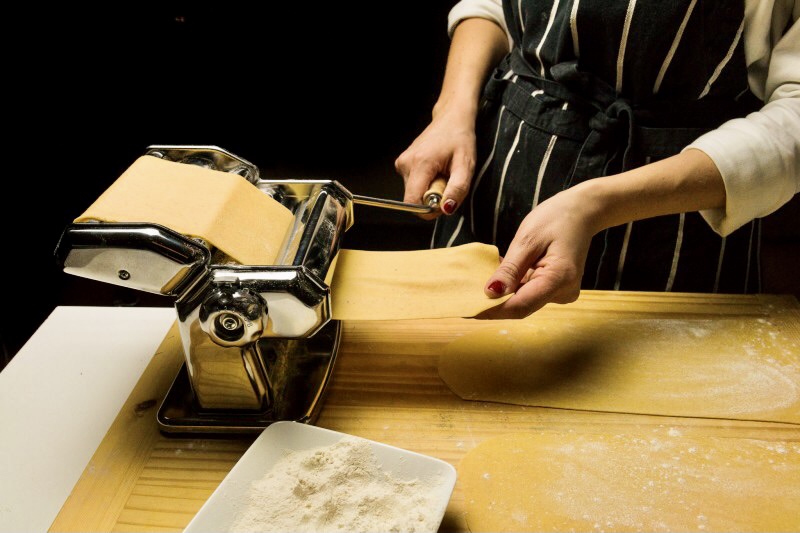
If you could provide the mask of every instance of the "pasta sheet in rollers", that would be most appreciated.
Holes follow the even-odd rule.
[[[184,235],[205,240],[241,264],[252,265],[274,265],[286,232],[294,217],[290,211],[237,175],[164,160],[151,156],[141,156],[74,222],[139,222],[160,224]],[[504,301],[488,298],[483,291],[483,285],[499,264],[498,249],[493,246],[475,243],[446,249],[387,252],[340,249],[331,276],[326,281],[331,288],[333,318],[341,320],[375,320],[471,317]]]

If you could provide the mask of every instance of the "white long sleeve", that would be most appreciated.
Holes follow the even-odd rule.
[[[767,103],[760,110],[742,118],[731,120],[699,138],[687,148],[697,148],[709,155],[722,175],[726,191],[726,204],[724,208],[702,211],[701,214],[714,230],[724,237],[751,220],[773,213],[800,191],[800,21],[800,1],[771,2],[758,0],[752,2],[746,2],[744,44],[750,87],[753,93]],[[791,23],[786,34],[779,33]]]
[[[750,90],[766,103],[761,109],[745,117],[729,121],[685,147],[700,149],[709,155],[721,173],[726,189],[726,206],[720,209],[701,211],[702,215],[713,229],[723,237],[751,220],[774,212],[800,191],[800,21],[800,0],[745,0],[743,43]],[[504,18],[501,0],[461,0],[449,11],[448,32],[451,36],[458,23],[466,18],[479,17],[494,21],[508,33]]]

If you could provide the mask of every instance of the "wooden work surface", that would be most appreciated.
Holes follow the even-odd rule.
[[[540,408],[463,400],[451,392],[438,375],[437,360],[447,343],[487,323],[464,319],[445,319],[436,321],[370,322],[345,322],[342,343],[326,402],[316,425],[437,457],[457,466],[466,453],[487,438],[506,433],[540,431],[591,433],[598,432],[643,433],[665,429],[694,437],[733,437],[800,442],[800,426],[793,424],[661,416]],[[255,438],[181,438],[161,435],[156,422],[156,410],[183,361],[177,331],[173,326],[51,526],[52,531],[182,531]],[[547,306],[534,316],[607,320],[618,317],[701,319],[743,317],[768,320],[781,334],[783,348],[795,352],[800,344],[800,306],[794,297],[666,294],[585,291],[578,301],[567,306]],[[463,488],[457,483],[440,530],[445,531],[466,531]]]

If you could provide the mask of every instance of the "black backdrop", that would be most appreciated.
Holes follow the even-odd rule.
[[[435,0],[393,3],[336,3],[316,2],[216,3],[214,8],[136,5],[136,9],[99,10],[29,7],[6,19],[19,36],[6,46],[4,70],[6,147],[2,199],[3,244],[0,335],[4,359],[11,358],[57,305],[171,305],[171,300],[69,276],[57,269],[53,253],[62,229],[106,189],[151,144],[215,144],[255,163],[267,177],[337,179],[354,193],[402,199],[402,181],[392,167],[394,160],[427,123],[442,79],[448,44],[445,21],[452,2]],[[411,215],[358,206],[354,226],[345,237],[346,247],[372,249],[410,249],[427,246],[430,225]]]
[[[0,268],[0,369],[57,305],[172,305],[170,299],[68,276],[56,267],[53,252],[63,228],[95,199],[151,144],[216,144],[255,163],[267,177],[337,179],[354,193],[401,199],[403,182],[394,172],[393,161],[426,125],[442,79],[449,41],[446,34],[447,13],[455,0],[421,0],[409,2],[352,3],[296,2],[219,3],[213,8],[116,4],[113,11],[74,7],[17,6],[6,13],[3,62],[3,120],[4,132],[3,187],[0,196],[3,253]],[[765,292],[800,295],[800,195],[764,222],[762,262]],[[431,225],[407,214],[357,206],[354,226],[345,237],[346,247],[369,249],[413,249],[427,246]]]

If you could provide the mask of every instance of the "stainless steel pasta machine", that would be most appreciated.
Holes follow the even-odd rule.
[[[289,209],[294,216],[274,265],[240,265],[207,242],[186,236],[161,225],[146,222],[110,223],[95,221],[70,224],[64,229],[54,254],[66,274],[173,297],[185,360],[157,414],[158,425],[165,433],[254,433],[279,420],[314,423],[319,413],[338,351],[342,324],[331,318],[330,288],[325,282],[346,231],[353,223],[353,203],[359,203],[425,214],[438,208],[442,190],[430,190],[422,205],[354,195],[335,180],[265,180],[255,165],[216,146],[152,145],[144,155],[235,174]]]

